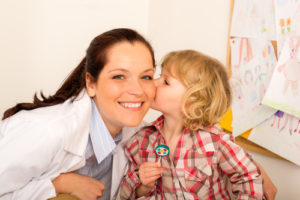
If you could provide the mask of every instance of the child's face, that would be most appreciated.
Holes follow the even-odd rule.
[[[156,96],[153,102],[152,107],[154,109],[160,111],[165,115],[180,116],[182,115],[182,110],[183,98],[186,91],[186,87],[177,79],[173,76],[170,75],[167,71],[163,69],[162,72],[161,77],[155,79],[156,92]]]

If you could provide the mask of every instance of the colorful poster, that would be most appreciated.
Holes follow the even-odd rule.
[[[274,1],[272,0],[235,0],[232,18],[231,31],[231,36],[239,37],[258,38],[263,38],[269,40],[276,40],[275,26]]]
[[[284,113],[280,111],[278,111],[271,117],[267,120],[256,127],[252,130],[248,138],[251,141],[283,157],[300,166],[300,119]]]
[[[280,53],[283,47],[284,41],[288,38],[294,36],[299,36],[300,34],[300,0],[275,0],[275,20],[277,37],[278,55],[280,55]]]
[[[261,39],[256,39],[236,38],[231,40],[231,54],[232,76],[230,80],[232,86],[233,94],[232,113],[233,117],[232,126],[233,130],[232,132],[235,137],[254,127],[261,123],[277,111],[277,110],[261,104],[261,101],[264,96],[275,66],[276,64],[276,59],[273,47],[271,42]]]
[[[275,69],[270,83],[264,98],[262,102],[263,104],[288,113],[297,117],[300,118],[300,53],[299,49],[300,45],[300,37],[290,37],[292,38],[287,38],[278,61],[277,65]]]

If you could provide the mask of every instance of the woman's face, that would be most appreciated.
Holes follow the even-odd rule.
[[[93,98],[102,117],[108,129],[112,135],[116,134],[125,126],[137,126],[141,121],[151,105],[155,94],[155,89],[153,79],[154,71],[151,54],[147,47],[143,43],[139,42],[130,43],[128,42],[121,42],[111,47],[107,53],[107,62],[99,75],[97,82],[92,82],[88,73],[86,78],[88,94]]]

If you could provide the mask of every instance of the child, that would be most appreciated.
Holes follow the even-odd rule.
[[[251,158],[241,147],[233,143],[231,135],[222,132],[215,125],[230,106],[232,97],[227,74],[223,65],[215,59],[196,51],[190,50],[170,52],[165,58],[162,64],[162,73],[160,78],[156,80],[157,92],[152,108],[163,113],[152,125],[144,127],[129,140],[125,148],[125,152],[129,160],[129,167],[123,179],[120,190],[121,199],[155,199],[230,199],[230,195],[227,189],[225,175],[229,178],[233,194],[239,199],[263,199],[262,180],[260,171]],[[155,148],[161,144],[169,146],[169,155],[159,158],[155,152]]]

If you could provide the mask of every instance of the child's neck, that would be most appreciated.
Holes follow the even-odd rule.
[[[183,122],[182,117],[180,118],[174,118],[166,116],[165,115],[162,131],[162,135],[163,135],[167,145],[169,146],[170,150],[170,158],[173,159],[174,153],[179,140],[182,134],[183,126]]]
[[[165,138],[171,138],[177,135],[177,136],[182,134],[183,124],[181,121],[176,120],[168,118],[165,118],[162,130],[162,132]]]

